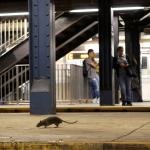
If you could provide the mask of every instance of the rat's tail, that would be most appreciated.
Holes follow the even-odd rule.
[[[70,122],[62,120],[64,122],[69,124],[73,124],[78,122],[79,121]]]

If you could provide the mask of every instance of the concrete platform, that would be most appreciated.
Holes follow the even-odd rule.
[[[31,115],[28,113],[0,113],[0,150],[36,150],[150,150],[150,113],[145,112],[141,113],[137,112],[117,112],[113,113],[107,112],[99,112],[97,113],[58,113],[57,115],[63,119],[69,121],[73,121],[78,120],[78,123],[74,124],[68,124],[64,123],[58,128],[54,128],[54,126],[50,126],[46,128],[37,128],[36,125],[39,120],[44,119],[50,115],[38,116]]]
[[[114,106],[99,106],[99,104],[91,104],[93,103],[87,104],[79,104],[74,103],[57,105],[57,112],[150,112],[150,102],[145,102],[141,103],[133,103],[133,106],[121,106],[121,104],[118,104]],[[12,104],[10,105],[0,105],[0,113],[14,113],[21,112],[30,112],[29,104]]]

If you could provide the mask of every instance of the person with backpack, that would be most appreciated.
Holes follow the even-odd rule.
[[[121,90],[121,94],[122,106],[127,106],[125,105],[132,106],[131,91],[131,81],[132,77],[131,72],[132,70],[131,69],[132,65],[131,67],[131,62],[128,56],[124,55],[124,51],[123,47],[118,47],[117,50],[117,56],[114,57],[113,62],[113,66],[116,71],[117,77],[118,77],[119,85]]]
[[[94,60],[95,56],[94,50],[93,49],[89,49],[88,52],[88,58],[86,58],[83,62],[83,76],[86,78],[88,78],[89,88],[90,86],[91,94],[93,99],[93,103],[99,103],[99,99],[100,95],[99,90],[99,76],[96,71],[97,66],[97,62]]]

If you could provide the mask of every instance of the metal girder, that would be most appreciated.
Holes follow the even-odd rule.
[[[99,38],[100,56],[100,69],[101,67],[100,76],[100,96],[101,100],[100,101],[101,105],[114,105],[115,103],[114,98],[113,85],[113,81],[112,62],[112,48],[113,50],[112,43],[112,37],[111,32],[112,34],[111,15],[111,9],[109,0],[103,0],[99,1]]]
[[[54,27],[55,20],[54,15],[54,5],[53,0],[30,0],[30,53],[30,113],[33,114],[42,114],[40,115],[51,114],[56,113],[56,98],[55,79],[55,48]]]
[[[60,45],[58,45],[60,46],[56,48],[56,60],[57,60],[62,57],[66,55],[69,52],[74,49],[81,44],[93,36],[97,33],[98,33],[98,23],[99,22],[95,21],[84,29],[80,31],[80,32],[73,36],[64,43]]]
[[[85,15],[74,14],[64,13],[60,18],[55,21],[55,34],[56,36],[60,34],[62,32],[68,28],[69,28],[75,24],[76,23],[80,21],[81,21],[81,20],[84,16]],[[63,28],[62,26],[63,24]]]
[[[93,8],[98,7],[98,0],[55,0],[56,10],[57,11],[66,11],[71,9],[88,8]],[[27,11],[28,9],[28,0],[1,0],[0,11],[0,12],[4,12],[21,11]],[[148,0],[110,0],[111,6],[150,6],[150,1]]]
[[[62,45],[67,42],[69,38],[70,39],[76,35],[76,34],[85,29],[86,30],[88,26],[92,24],[93,22],[97,20],[97,15],[93,14],[95,15],[80,15],[80,17],[70,26],[65,30],[56,36],[56,46],[58,50],[58,46],[59,48],[61,44]]]
[[[14,1],[10,0],[1,0],[0,3],[0,13],[7,12],[5,13],[12,12],[17,12],[24,11],[28,11],[28,0],[12,0]]]
[[[124,7],[129,6],[150,6],[150,1],[148,0],[111,0],[111,5],[113,6],[117,6],[115,7],[120,6],[118,7],[122,6],[120,7],[126,6]]]
[[[139,25],[143,27],[149,26],[150,22],[150,17],[147,18],[139,22]]]
[[[68,34],[68,31],[72,30],[72,27],[74,31],[75,29],[75,35],[82,30],[80,26],[80,30],[77,31],[77,24],[81,26],[81,25],[83,26],[82,29],[87,28],[88,25],[85,24],[86,18],[89,25],[90,24],[97,20],[97,16],[95,14],[95,18],[94,16],[80,15],[72,15],[65,13],[60,18],[56,19],[55,24],[55,31],[56,37],[61,37],[62,35],[60,34]],[[12,50],[1,57],[0,66],[0,74],[10,68],[14,65],[23,60],[21,59],[27,58],[26,61],[27,59],[26,63],[28,63],[29,49],[29,41],[27,38],[27,40],[14,47]],[[97,30],[91,28],[84,33],[89,33],[91,34],[87,34],[88,36],[84,38],[80,39],[78,43],[80,44],[92,36],[97,33]],[[61,51],[57,52],[56,60],[58,60],[62,55],[63,57],[65,53],[66,54],[66,48],[64,53],[61,48]],[[76,43],[68,49],[67,47],[67,50],[71,51],[73,49],[79,45]],[[64,41],[64,42],[68,40],[68,39],[72,37],[70,37]],[[57,39],[56,41],[58,43],[59,43]],[[55,45],[59,45],[61,44],[57,44]],[[7,62],[6,60],[10,60],[8,61]],[[67,46],[66,44],[65,48]],[[72,33],[71,35],[73,36]],[[85,34],[83,35],[86,36]],[[58,53],[63,53],[61,54]],[[63,27],[62,25],[63,23]],[[80,36],[82,36],[81,34]],[[5,64],[5,60],[6,62]]]
[[[119,45],[119,17],[117,16],[113,16],[113,24],[114,38],[113,37],[114,41],[114,56],[117,56],[117,48]],[[118,103],[120,102],[119,98],[119,94],[118,90],[119,92],[119,87],[117,75],[115,73],[114,77],[114,81],[115,91],[115,103],[119,104]]]
[[[28,40],[26,40],[17,46],[12,50],[4,55],[0,58],[0,74],[1,74],[7,70],[12,67],[16,64],[21,60],[25,58],[29,53],[29,44]]]
[[[138,75],[138,78],[140,82],[139,83],[139,88],[135,90],[132,90],[132,96],[133,94],[132,98],[134,102],[141,102],[142,100],[142,90],[141,77],[141,73],[140,69],[141,71],[140,64],[141,64],[140,59],[140,29],[138,25],[133,23],[133,27],[126,25],[125,30],[125,42],[126,50],[126,54],[130,57],[132,65],[134,66]],[[136,65],[134,61],[133,62],[133,58],[136,59],[137,63]]]

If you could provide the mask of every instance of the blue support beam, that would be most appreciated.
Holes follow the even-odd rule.
[[[113,23],[112,21],[114,36],[114,56],[117,56],[117,48],[119,45],[119,16],[115,15],[113,17]],[[119,104],[120,101],[119,96],[119,86],[118,79],[116,73],[114,75],[114,81],[115,85],[114,83],[115,95],[115,103],[118,104]]]
[[[139,25],[131,21],[126,20],[125,23],[125,40],[126,52],[129,57],[130,57],[132,65],[134,66],[138,75],[139,83],[139,88],[135,89],[132,90],[132,101],[135,102],[141,102],[143,101],[142,96],[142,91],[141,74],[141,68],[140,63],[141,65],[140,58],[140,35],[141,30]],[[133,58],[136,59],[137,63],[137,66],[135,63],[133,59]]]
[[[56,102],[55,73],[55,44],[54,29],[55,13],[54,8],[54,4],[53,0],[30,0],[29,2],[30,18],[30,113],[33,114],[45,115],[46,114],[52,114],[56,113]]]
[[[114,89],[113,85],[113,81],[112,62],[112,40],[111,31],[112,26],[111,21],[112,18],[111,13],[111,4],[109,0],[103,0],[99,1],[99,37],[100,55],[100,104],[103,105],[113,105],[115,104],[114,95],[113,89]]]

